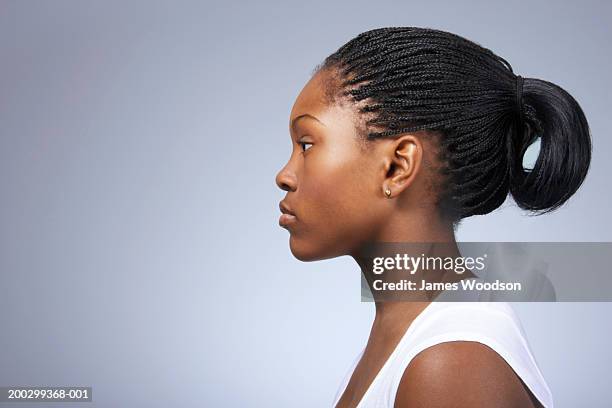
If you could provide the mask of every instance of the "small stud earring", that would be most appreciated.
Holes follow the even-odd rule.
[[[391,190],[388,188],[386,188],[384,192],[388,199],[389,198],[391,197]]]

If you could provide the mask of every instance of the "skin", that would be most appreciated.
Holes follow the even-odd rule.
[[[436,178],[437,155],[435,136],[426,132],[416,132],[397,135],[393,138],[366,142],[358,135],[364,120],[357,111],[358,105],[342,98],[330,102],[327,93],[334,82],[334,71],[319,71],[306,84],[295,101],[290,114],[289,128],[293,149],[289,160],[276,176],[276,184],[287,193],[283,201],[295,216],[294,222],[286,226],[290,233],[290,250],[296,258],[305,262],[350,255],[364,271],[367,261],[363,251],[365,242],[449,242],[450,256],[460,256],[456,243],[452,222],[441,218],[435,205],[436,192],[432,185]],[[428,348],[411,361],[404,373],[397,392],[395,407],[538,407],[526,387],[502,357],[486,346],[475,342],[446,342]],[[338,403],[337,408],[355,407],[414,319],[431,301],[424,298],[409,302],[377,301],[375,317],[364,353]],[[387,187],[392,191],[388,199],[384,192]]]

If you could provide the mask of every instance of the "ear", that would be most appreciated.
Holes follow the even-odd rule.
[[[386,176],[383,185],[383,191],[388,189],[392,192],[388,198],[396,197],[413,183],[420,169],[423,156],[423,146],[419,138],[412,134],[407,134],[395,139],[392,139],[388,146],[386,166]]]

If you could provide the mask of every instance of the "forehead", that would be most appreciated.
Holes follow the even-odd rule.
[[[352,122],[355,120],[356,111],[352,103],[346,103],[347,101],[333,96],[337,89],[337,84],[335,78],[325,71],[319,71],[307,82],[297,97],[292,108],[289,120],[306,113],[311,114],[321,119],[325,118],[329,121],[348,120]]]
[[[317,73],[305,85],[297,97],[292,108],[290,118],[293,118],[305,113],[315,114],[324,111],[329,107],[325,95],[325,84],[321,74]]]

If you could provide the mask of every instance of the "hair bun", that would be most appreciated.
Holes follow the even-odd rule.
[[[525,104],[524,111],[525,117],[524,124],[516,124],[514,131],[513,142],[509,151],[510,171],[510,192],[519,207],[539,213],[546,213],[559,207],[576,192],[585,178],[590,165],[592,147],[589,126],[581,107],[571,95],[556,84],[539,79],[527,78],[524,82],[523,100]],[[526,171],[523,166],[523,160],[526,150],[540,137],[540,151],[532,169]]]

